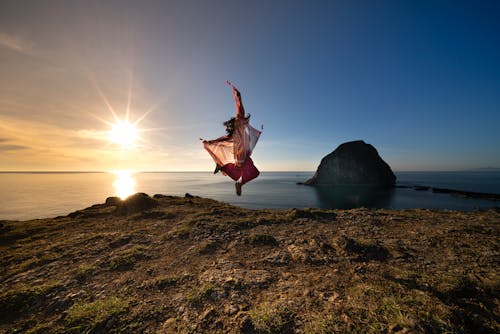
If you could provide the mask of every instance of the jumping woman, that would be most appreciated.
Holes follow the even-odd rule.
[[[225,175],[230,176],[235,182],[236,195],[240,196],[242,191],[242,186],[255,178],[260,174],[250,157],[253,150],[262,132],[254,128],[249,123],[250,115],[245,115],[245,111],[242,102],[241,94],[236,87],[228,81],[226,83],[232,88],[236,107],[236,116],[223,123],[226,127],[226,135],[213,140],[203,140],[203,145],[217,165],[214,174],[220,170]]]

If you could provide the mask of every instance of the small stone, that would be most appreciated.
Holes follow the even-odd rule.
[[[176,319],[177,318],[171,318],[167,319],[162,325],[162,328],[165,329],[171,327],[174,323],[175,325]]]
[[[225,313],[226,313],[231,316],[231,315],[235,314],[239,311],[239,307],[235,305],[231,304],[232,305],[226,305],[225,309]]]
[[[272,280],[273,282],[273,278],[269,272],[265,270],[251,270],[247,272],[246,282],[248,285],[252,285],[260,287],[264,287],[268,285]]]
[[[290,255],[288,253],[280,251],[278,251],[272,253],[264,258],[264,261],[271,264],[278,265],[287,265],[291,259]]]
[[[334,302],[339,296],[339,294],[335,292],[333,292],[333,293],[328,299],[329,302]]]
[[[306,288],[303,292],[303,296],[305,297],[309,297],[309,298],[313,296],[313,291],[312,293],[311,289]]]

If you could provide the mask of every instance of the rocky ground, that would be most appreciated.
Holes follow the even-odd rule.
[[[136,195],[123,202],[115,198],[65,217],[20,222],[0,221],[0,333],[335,333],[406,333],[410,332],[449,333],[500,333],[500,304],[499,253],[500,211],[470,212],[415,210],[274,210],[248,210],[203,198]]]

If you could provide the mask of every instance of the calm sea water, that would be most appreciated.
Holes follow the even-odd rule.
[[[416,191],[412,189],[398,188],[386,191],[373,191],[368,189],[346,188],[319,188],[303,186],[295,184],[311,177],[313,172],[264,172],[256,179],[243,187],[243,196],[239,197],[235,195],[234,184],[229,178],[207,172],[192,172],[188,173],[138,173],[134,174],[120,173],[116,174],[106,173],[0,173],[0,219],[16,219],[21,220],[65,215],[76,210],[98,203],[103,203],[107,197],[137,192],[143,192],[153,195],[158,193],[179,196],[183,196],[187,193],[203,197],[211,198],[248,208],[270,208],[274,209],[311,207],[328,208],[349,208],[358,207],[381,208],[421,208],[466,210],[483,209],[500,206],[500,202],[456,197],[446,194],[436,194],[429,191]],[[401,172],[396,174],[400,185],[424,185],[437,187],[480,192],[500,193],[500,172]]]

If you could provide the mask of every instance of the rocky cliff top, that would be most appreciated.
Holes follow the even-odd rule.
[[[402,211],[357,209],[328,211],[312,209],[268,210],[248,210],[203,198],[137,194],[125,202],[115,198],[64,217],[21,222],[0,220],[0,333],[234,333],[413,332],[498,332],[500,328],[498,311],[500,291],[498,276],[499,212],[446,212],[426,210],[406,210]]]

